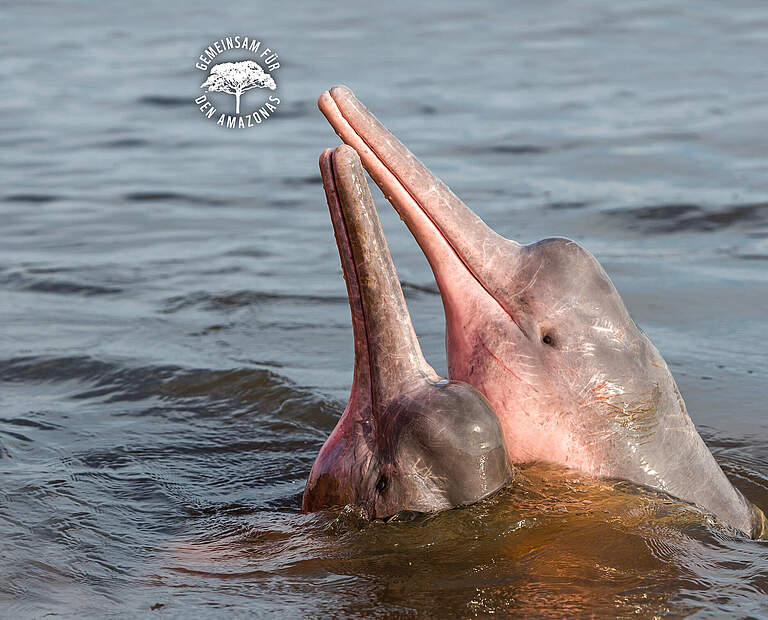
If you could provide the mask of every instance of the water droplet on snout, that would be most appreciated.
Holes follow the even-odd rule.
[[[443,379],[433,384],[438,387],[442,387],[446,386],[450,383],[449,380],[445,379]]]

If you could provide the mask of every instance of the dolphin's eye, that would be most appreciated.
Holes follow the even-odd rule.
[[[552,336],[549,334],[545,334],[542,339],[542,342],[547,345],[553,346],[553,341],[554,343]]]
[[[380,476],[376,484],[376,488],[377,492],[381,494],[386,490],[388,482],[386,477],[382,475],[383,476]]]

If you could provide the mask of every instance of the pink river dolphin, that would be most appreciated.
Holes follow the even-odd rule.
[[[403,511],[434,512],[477,502],[513,481],[500,423],[488,401],[469,384],[441,379],[424,358],[413,329],[403,294],[358,155],[344,144],[321,155],[320,168],[348,292],[354,336],[354,363],[353,382],[348,405],[314,462],[303,496],[303,510],[309,512],[332,506],[356,505],[368,519],[386,518]]]
[[[525,246],[496,234],[365,108],[348,87],[338,86],[320,95],[318,106],[342,140],[357,151],[364,166],[409,228],[428,260],[438,284],[446,315],[446,348],[450,379],[472,385],[488,399],[500,421],[510,462],[517,464],[540,460],[559,464],[598,477],[622,479],[665,492],[717,517],[723,523],[755,538],[766,534],[766,517],[731,484],[696,430],[669,369],[658,350],[634,322],[612,282],[597,260],[576,242],[563,238],[548,238]]]

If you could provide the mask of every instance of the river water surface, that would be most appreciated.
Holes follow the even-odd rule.
[[[2,70],[0,248],[0,615],[7,617],[143,615],[174,617],[264,614],[287,616],[489,615],[559,616],[768,616],[768,545],[734,535],[689,507],[620,483],[595,481],[539,464],[527,467],[513,487],[474,507],[408,522],[362,524],[352,512],[301,515],[300,498],[313,459],[346,404],[352,369],[351,326],[345,290],[317,168],[319,151],[339,143],[314,104],[320,91],[344,82],[498,232],[526,243],[554,234],[572,237],[594,253],[611,275],[633,316],[667,358],[699,430],[730,478],[753,502],[768,510],[768,131],[768,7],[763,3],[588,2],[584,3],[392,2],[366,8],[360,3],[32,3],[8,0],[0,9]],[[227,130],[204,118],[194,104],[202,78],[194,60],[211,40],[237,33],[258,37],[280,54],[278,113],[254,129]],[[374,192],[425,356],[445,374],[442,307],[431,273],[413,239],[378,192]]]

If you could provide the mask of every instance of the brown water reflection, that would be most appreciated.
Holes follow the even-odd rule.
[[[754,554],[764,553],[760,545],[729,533],[697,510],[656,493],[648,492],[625,483],[587,479],[574,472],[537,464],[522,470],[514,486],[475,506],[429,516],[404,515],[388,522],[365,523],[350,507],[336,514],[283,517],[282,527],[255,525],[222,541],[178,546],[168,555],[166,568],[177,574],[180,586],[186,576],[224,582],[229,579],[267,581],[276,576],[286,584],[311,584],[323,590],[320,604],[343,614],[379,616],[418,613],[434,616],[483,616],[496,613],[557,619],[566,615],[599,615],[607,617],[643,617],[690,614],[703,607],[695,598],[725,572],[743,570],[746,565],[718,566],[715,549],[725,541],[754,547]],[[764,572],[759,582],[743,587],[744,596],[768,594]]]

